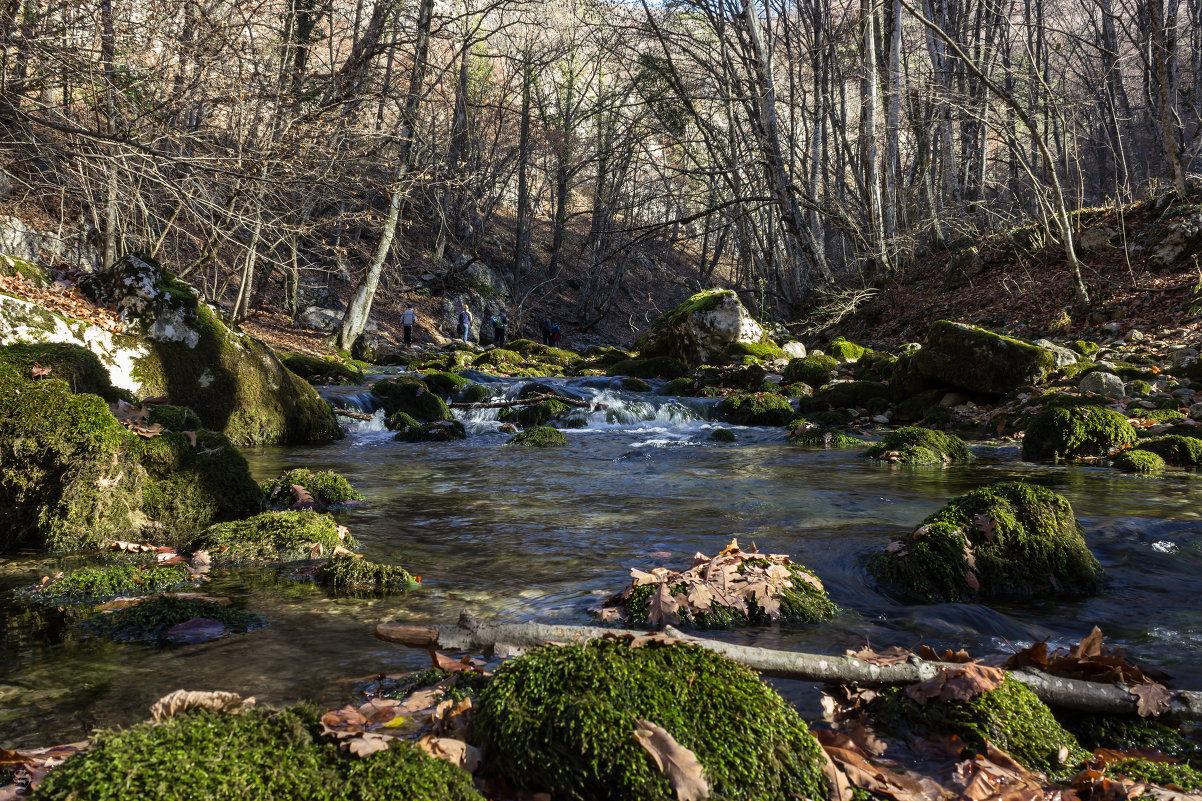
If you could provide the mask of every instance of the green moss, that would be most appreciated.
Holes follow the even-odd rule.
[[[494,348],[473,359],[472,365],[478,368],[497,368],[512,369],[521,365],[526,360],[521,354],[511,350],[499,348]]]
[[[664,727],[680,744],[694,752],[704,767],[714,798],[777,801],[796,798],[825,799],[827,791],[820,748],[797,713],[750,670],[704,649],[681,645],[632,649],[624,642],[601,640],[582,646],[542,647],[502,665],[482,692],[474,720],[475,736],[490,764],[523,789],[581,801],[635,799],[642,801],[669,801],[676,796],[664,776],[631,735],[636,720],[645,719]]]
[[[719,410],[725,419],[738,425],[759,426],[783,426],[794,417],[794,410],[787,399],[778,394],[758,392],[759,393],[736,393],[723,398],[719,406]]]
[[[866,354],[871,352],[871,350],[851,342],[842,337],[838,337],[831,342],[825,349],[826,353],[841,363],[856,362]]]
[[[1153,389],[1150,383],[1141,379],[1141,380],[1132,381],[1128,387],[1128,393],[1134,395],[1147,395],[1151,393]]]
[[[430,391],[422,381],[414,378],[385,379],[373,385],[371,391],[380,401],[387,417],[391,417],[399,411],[422,422],[430,422],[453,419],[451,413],[445,402],[435,393]]]
[[[328,515],[310,511],[266,512],[248,519],[215,525],[207,529],[194,539],[190,545],[193,550],[209,550],[215,560],[227,561],[286,560],[310,558],[310,544],[321,544],[324,553],[331,553],[338,545],[354,550],[359,544],[349,535],[340,539],[336,521]]]
[[[92,618],[81,625],[94,635],[121,642],[158,640],[164,638],[172,628],[195,617],[203,617],[218,621],[234,633],[243,633],[267,625],[266,619],[262,616],[209,600],[168,596],[158,596]]]
[[[737,441],[737,436],[733,431],[723,428],[716,428],[710,432],[710,439],[719,442],[724,442],[728,443]]]
[[[88,603],[111,599],[120,596],[142,595],[176,589],[198,582],[184,565],[157,566],[129,565],[112,565],[100,567],[87,567],[72,571],[60,578],[43,585],[34,585],[19,591],[19,597],[29,600],[47,603]]]
[[[1124,472],[1135,473],[1148,473],[1159,472],[1165,469],[1166,463],[1162,457],[1155,453],[1141,449],[1127,449],[1116,455],[1112,462],[1114,467]]]
[[[363,370],[348,365],[337,359],[297,354],[289,354],[280,356],[281,363],[291,371],[313,384],[328,384],[353,385],[362,383],[364,379]]]
[[[607,369],[606,375],[611,377],[624,376],[646,379],[652,378],[671,379],[679,378],[688,374],[689,370],[685,364],[677,359],[667,356],[643,358],[624,360],[613,365]]]
[[[975,751],[982,754],[987,741],[1008,753],[1028,769],[1042,771],[1054,780],[1072,775],[1072,766],[1090,757],[1073,736],[1058,723],[1048,708],[1024,685],[1008,676],[999,688],[978,695],[966,701],[930,702],[922,706],[909,698],[903,688],[886,689],[871,709],[878,722],[890,730],[907,735],[957,734]],[[1062,762],[1059,756],[1062,748],[1067,750],[1067,758]]]
[[[969,391],[992,395],[1003,395],[1021,386],[1038,383],[1057,368],[1053,352],[1018,339],[995,333],[979,327],[943,320],[932,324],[926,336],[926,344],[914,356],[913,366],[922,376],[964,388]]]
[[[364,497],[342,476],[331,471],[314,471],[298,467],[273,480],[264,482],[260,485],[269,507],[283,508],[292,506],[296,502],[291,486],[299,485],[309,492],[317,503],[325,507],[363,501]]]
[[[165,404],[153,404],[148,407],[149,415],[146,422],[150,425],[157,424],[172,432],[193,431],[203,428],[203,423],[192,409],[188,407]]]
[[[1175,408],[1166,408],[1148,409],[1128,407],[1127,411],[1130,416],[1134,418],[1142,418],[1160,424],[1170,424],[1183,420],[1187,416]]]
[[[785,384],[803,383],[814,388],[820,388],[829,382],[838,365],[837,360],[824,354],[808,354],[805,358],[791,359],[783,372],[783,380]]]
[[[1202,767],[1202,742],[1187,736],[1177,726],[1153,719],[1110,715],[1094,715],[1065,713],[1057,715],[1062,725],[1076,736],[1085,748],[1092,749],[1103,748],[1124,751],[1141,750],[1155,750],[1174,758],[1186,759],[1196,767]]]
[[[1175,762],[1140,758],[1131,758],[1108,763],[1104,771],[1109,775],[1119,775],[1157,785],[1174,785],[1189,793],[1202,789],[1202,773],[1189,765]]]
[[[1023,443],[1023,458],[1030,461],[1098,456],[1103,456],[1136,441],[1138,435],[1124,415],[1109,409],[1097,407],[1053,408],[1044,409],[1033,418],[1027,428]]]
[[[331,558],[316,571],[314,578],[318,583],[340,593],[354,593],[358,592],[381,593],[404,591],[420,586],[412,575],[402,567],[376,563],[348,555],[339,555]]]
[[[0,346],[0,371],[12,370],[15,376],[28,379],[34,366],[49,367],[51,371],[48,377],[65,381],[73,392],[99,395],[111,403],[121,398],[128,399],[128,393],[113,387],[108,372],[95,354],[83,347],[69,344],[48,343],[44,344],[16,344]]]
[[[481,403],[486,402],[493,397],[493,392],[488,386],[478,383],[470,383],[460,391],[460,398],[462,402],[473,403]]]
[[[386,419],[385,424],[387,429],[392,430],[403,430],[410,427],[414,428],[419,427],[424,424],[404,412],[398,411]]]
[[[634,357],[633,353],[616,347],[608,346],[594,346],[586,349],[581,355],[583,361],[576,366],[581,367],[605,368]]]
[[[650,384],[643,380],[638,378],[627,377],[622,379],[621,383],[622,389],[626,391],[644,393],[653,390]]]
[[[119,732],[101,732],[88,750],[72,757],[46,777],[36,797],[50,801],[86,798],[90,801],[176,801],[181,798],[279,801],[304,798],[313,801],[483,801],[472,785],[471,775],[445,762],[427,757],[411,744],[397,741],[388,750],[362,759],[341,753],[333,739],[322,737],[317,714],[307,706],[284,710],[257,709],[236,715],[197,710],[177,715],[160,724],[141,724]]]
[[[1096,593],[1102,585],[1102,569],[1088,549],[1068,501],[1049,489],[1021,482],[1009,482],[983,487],[955,499],[930,516],[897,549],[876,554],[868,562],[869,571],[883,585],[905,598],[931,603],[986,599],[1023,599],[1057,597],[1078,597]],[[966,548],[971,548],[974,563],[969,563]]]
[[[525,430],[512,437],[506,444],[527,447],[545,447],[564,446],[568,444],[566,436],[561,432],[554,428],[543,426],[535,426]]]
[[[466,429],[463,423],[457,420],[439,421],[421,424],[406,425],[398,428],[393,440],[403,442],[444,442],[454,440],[461,440],[466,438]]]
[[[788,360],[789,356],[786,352],[771,341],[762,343],[735,342],[727,347],[727,355],[730,360],[735,362],[739,361],[744,357],[751,357],[767,362],[771,362],[779,360]]]
[[[454,373],[444,372],[430,372],[422,377],[422,381],[431,392],[445,398],[454,395],[472,383],[468,380]]]
[[[850,381],[831,384],[813,394],[813,402],[835,408],[854,408],[887,406],[890,389],[882,383],[869,381]]]
[[[51,275],[49,269],[40,264],[8,254],[0,254],[0,275],[25,278],[35,286],[40,287],[45,286],[51,283]]]
[[[1091,358],[1100,350],[1100,346],[1096,343],[1083,340],[1078,340],[1071,343],[1069,347],[1087,358]]]
[[[738,303],[737,295],[731,290],[707,290],[695,294],[672,310],[656,319],[635,341],[634,346],[644,357],[668,357],[688,363],[695,358],[700,346],[688,323],[689,316],[710,311],[726,303]],[[669,378],[677,376],[663,376]]]
[[[1202,464],[1202,439],[1186,436],[1169,434],[1140,441],[1138,445],[1139,449],[1153,453],[1163,458],[1166,463],[1176,466],[1196,466]]]
[[[548,400],[537,403],[513,408],[504,409],[500,414],[498,419],[502,422],[510,422],[522,427],[542,426],[569,412],[571,407],[557,400]]]
[[[828,449],[836,449],[859,448],[868,444],[863,440],[835,429],[819,427],[808,429],[796,437],[791,437],[790,441],[796,444],[809,447],[818,447]]]
[[[971,460],[971,454],[963,441],[955,435],[920,427],[903,427],[889,433],[879,442],[870,447],[865,455],[872,459],[884,459],[889,452],[897,451],[902,455],[901,463],[912,464],[937,464],[945,462],[965,462]]]

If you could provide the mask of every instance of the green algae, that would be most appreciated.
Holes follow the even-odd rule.
[[[456,394],[473,383],[469,380],[451,372],[436,371],[425,374],[421,380],[430,391],[441,397],[446,398]]]
[[[890,389],[878,381],[853,381],[833,383],[814,393],[811,403],[836,408],[871,407],[875,410],[880,411],[887,407]]]
[[[112,565],[97,567],[83,567],[45,584],[29,586],[17,592],[21,599],[46,603],[92,603],[111,599],[120,596],[143,595],[177,589],[199,582],[184,565],[153,566],[133,565]]]
[[[652,391],[652,386],[642,379],[630,377],[624,377],[621,382],[622,389],[626,391],[643,393]]]
[[[54,343],[34,344],[18,343],[0,347],[0,372],[10,372],[14,377],[31,378],[33,367],[50,368],[49,378],[65,381],[73,392],[98,395],[111,403],[119,399],[131,400],[129,393],[113,386],[108,372],[95,354],[84,347],[70,344]]]
[[[684,645],[632,648],[626,642],[600,640],[581,646],[545,646],[502,665],[480,693],[473,734],[489,762],[510,781],[527,790],[586,801],[670,801],[676,797],[666,778],[632,736],[637,719],[655,722],[696,755],[704,768],[715,799],[778,800],[827,797],[821,749],[798,714],[751,670],[706,650]]]
[[[871,349],[858,345],[842,337],[837,337],[824,349],[827,354],[842,363],[856,362],[867,354],[872,352]]]

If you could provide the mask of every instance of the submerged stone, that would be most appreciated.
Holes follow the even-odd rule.
[[[905,598],[927,603],[1003,599],[1026,599],[1087,596],[1096,593],[1102,585],[1102,568],[1089,550],[1068,501],[1049,489],[1021,482],[1007,482],[981,488],[953,500],[925,520],[907,539],[892,544],[869,560],[868,570],[882,585]]]
[[[403,442],[445,442],[453,440],[461,440],[466,438],[466,429],[463,423],[457,420],[446,420],[419,424],[410,424],[399,426],[393,440]]]
[[[971,460],[971,455],[963,440],[952,434],[919,427],[903,427],[889,433],[879,442],[872,445],[865,454],[870,459],[895,462],[903,464],[926,465],[953,462],[965,462]]]
[[[724,442],[728,443],[737,441],[737,436],[733,431],[723,428],[717,428],[710,432],[710,439],[719,442]]]
[[[773,393],[757,392],[759,393],[735,393],[724,397],[719,406],[719,410],[725,419],[738,425],[755,426],[783,426],[795,416],[794,410],[787,399],[780,395]]]
[[[420,586],[411,574],[402,567],[371,562],[351,555],[338,555],[331,558],[316,571],[314,578],[316,582],[338,593],[383,593],[404,591],[416,588]]]
[[[656,319],[648,329],[635,341],[635,348],[645,357],[672,357],[691,367],[720,360],[734,343],[763,344],[766,339],[764,331],[742,304],[733,290],[709,290],[694,295],[671,311]]]
[[[213,621],[223,627],[223,632],[208,632],[202,639],[213,639],[225,632],[244,633],[267,625],[267,620],[262,616],[207,599],[172,596],[158,596],[93,617],[84,623],[83,627],[92,634],[121,642],[146,641],[167,639],[173,629],[197,618]]]
[[[534,426],[518,433],[505,444],[527,447],[551,447],[564,446],[568,444],[566,436],[555,428],[544,426]]]
[[[1136,442],[1137,434],[1125,415],[1110,409],[1094,406],[1079,406],[1070,408],[1045,408],[1032,418],[1023,440],[1023,458],[1030,461],[1103,456]]]
[[[503,664],[481,692],[474,720],[475,736],[489,764],[522,789],[585,801],[616,799],[672,801],[676,796],[667,779],[631,735],[636,720],[654,721],[695,754],[703,766],[714,798],[754,798],[766,801],[827,797],[821,748],[797,713],[751,670],[704,649],[685,645],[633,648],[624,641],[596,640],[584,645],[545,646]]]

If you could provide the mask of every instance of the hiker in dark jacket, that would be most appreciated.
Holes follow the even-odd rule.
[[[543,344],[547,345],[551,345],[553,324],[550,316],[545,316],[540,325],[540,332],[543,340]]]
[[[508,319],[502,310],[497,316],[493,317],[492,321],[494,333],[494,345],[498,347],[504,346],[506,339]]]

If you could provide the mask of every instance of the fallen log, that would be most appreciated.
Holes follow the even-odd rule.
[[[334,409],[334,415],[360,420],[369,420],[373,419],[373,415],[369,413],[343,409]]]
[[[447,404],[453,408],[477,409],[482,408],[503,408],[528,405],[534,405],[546,401],[554,400],[569,406],[581,408],[593,408],[594,404],[588,401],[574,399],[552,394],[546,394],[523,399],[473,403],[465,402],[454,402]],[[602,405],[597,405],[597,408],[606,408]]]
[[[719,653],[767,676],[815,682],[856,684],[871,687],[911,684],[929,679],[951,664],[911,657],[907,662],[880,666],[855,657],[811,654],[753,647],[693,636],[669,626],[659,633]],[[513,656],[546,644],[577,644],[603,637],[646,637],[650,632],[602,627],[542,624],[486,624],[475,619],[465,609],[458,624],[429,626],[380,624],[374,629],[377,638],[415,648],[465,651],[500,656]],[[1126,686],[1063,678],[1029,668],[1008,672],[1015,679],[1028,686],[1041,700],[1052,706],[1098,714],[1137,715],[1138,698]],[[1202,691],[1175,691],[1158,719],[1174,721],[1202,721]]]

